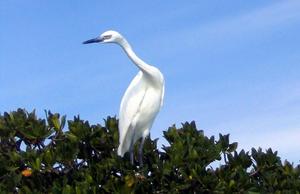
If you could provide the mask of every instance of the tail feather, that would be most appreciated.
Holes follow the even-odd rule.
[[[119,156],[123,157],[125,153],[129,151],[131,145],[133,140],[132,135],[133,135],[131,130],[127,131],[127,132],[124,139],[120,140],[120,144],[118,148],[118,151],[117,152]]]
[[[119,156],[123,157],[125,153],[123,150],[123,147],[121,143],[118,148],[117,153]]]

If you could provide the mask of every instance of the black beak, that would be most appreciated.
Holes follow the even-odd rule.
[[[98,37],[96,38],[94,38],[83,42],[83,44],[87,44],[94,43],[102,42],[104,40],[102,38]]]

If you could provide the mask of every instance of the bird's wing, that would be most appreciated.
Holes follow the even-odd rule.
[[[120,155],[123,155],[128,149],[130,145],[131,141],[132,140],[125,140],[128,130],[134,130],[135,127],[131,125],[134,125],[133,121],[135,117],[138,112],[144,97],[146,91],[142,84],[141,85],[142,72],[140,71],[131,82],[124,95],[121,102],[119,116],[119,136],[120,144],[121,148]]]

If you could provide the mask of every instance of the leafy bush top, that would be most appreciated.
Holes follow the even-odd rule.
[[[276,151],[257,149],[252,148],[251,152],[242,150],[238,152],[236,142],[230,144],[229,135],[220,135],[217,141],[214,136],[208,137],[201,131],[197,130],[195,122],[184,123],[181,128],[171,127],[163,134],[169,145],[165,145],[162,149],[157,149],[157,140],[146,139],[144,149],[144,167],[139,167],[137,161],[134,166],[130,164],[128,154],[123,158],[117,156],[116,152],[118,144],[118,120],[114,117],[107,117],[103,125],[91,125],[77,116],[72,120],[66,121],[66,117],[46,112],[46,119],[38,119],[34,111],[29,113],[22,109],[0,115],[0,193],[74,193],[78,194],[85,193],[300,193],[300,166],[295,166],[287,161],[282,162]],[[216,168],[211,167],[212,162],[221,160],[221,156],[225,159],[225,163]],[[65,127],[67,121],[68,130],[63,130]]]

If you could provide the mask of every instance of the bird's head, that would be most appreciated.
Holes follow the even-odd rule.
[[[97,37],[83,42],[83,44],[96,43],[120,43],[118,42],[122,41],[123,37],[119,33],[115,31],[110,30],[108,31],[107,31],[103,33],[99,36]]]

